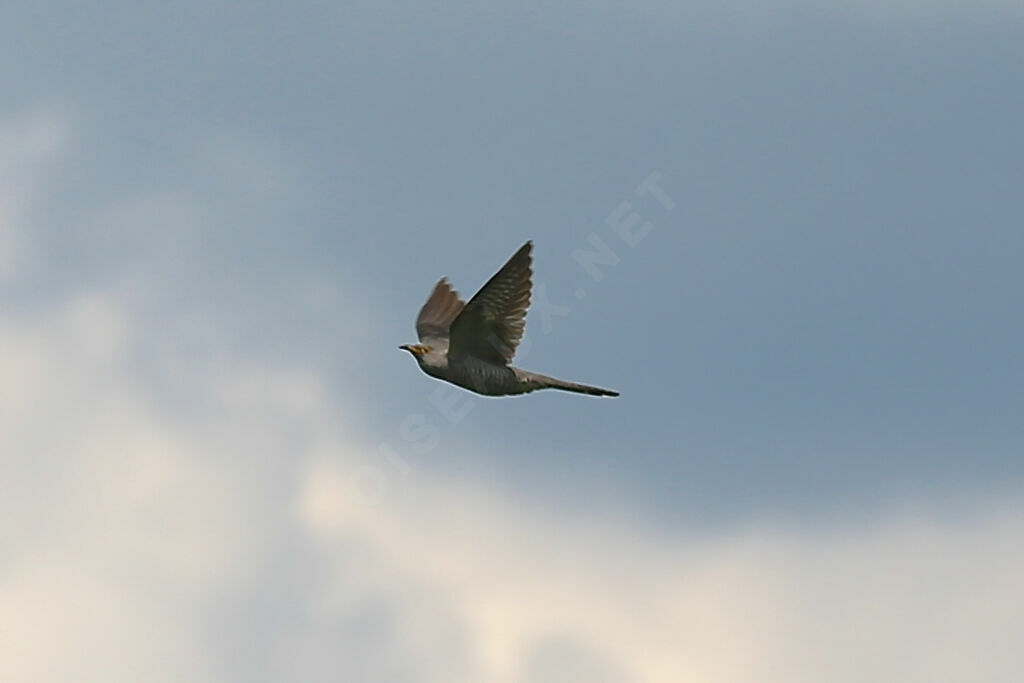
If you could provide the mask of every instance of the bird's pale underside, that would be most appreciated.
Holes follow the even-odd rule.
[[[527,242],[506,263],[467,303],[461,301],[446,279],[442,277],[417,316],[416,329],[420,343],[400,346],[411,353],[426,374],[483,395],[500,396],[528,393],[540,389],[551,388],[597,396],[619,396],[615,391],[561,380],[514,367],[509,364],[522,337],[531,295],[531,242]]]

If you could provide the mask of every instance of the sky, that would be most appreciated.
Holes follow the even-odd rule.
[[[0,9],[0,681],[307,681],[549,683],[569,682],[1018,681],[1024,664],[1016,634],[1024,632],[1024,305],[1024,87],[1024,8],[1011,0],[686,2],[448,3],[14,2]],[[413,319],[435,282],[446,275],[466,299],[525,241],[534,240],[534,299],[516,363],[531,370],[621,391],[613,400],[550,391],[502,399],[478,397],[425,376],[398,346],[415,341]]]

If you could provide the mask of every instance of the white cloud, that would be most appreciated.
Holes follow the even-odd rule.
[[[336,423],[329,390],[307,374],[235,364],[194,390],[205,414],[178,415],[129,367],[136,335],[130,312],[113,296],[93,293],[29,316],[0,318],[0,370],[6,379],[0,399],[5,495],[0,505],[4,552],[0,584],[3,680],[231,680],[232,663],[206,641],[204,625],[227,595],[258,601],[277,589],[293,616],[278,625],[275,613],[265,613],[263,653],[268,680],[358,678],[421,681],[699,681],[890,680],[913,681],[1012,680],[1024,663],[1012,635],[1024,629],[1024,591],[1018,576],[1024,560],[1024,512],[1008,504],[959,522],[921,513],[900,515],[859,530],[808,531],[757,528],[706,539],[678,538],[614,519],[587,519],[499,492],[485,482],[436,480],[426,473],[405,474],[378,505],[366,505],[352,490],[353,467],[366,463],[361,438]],[[300,590],[288,582],[267,584],[264,569],[299,544],[316,579]],[[221,629],[249,630],[245,615],[220,615]]]
[[[0,577],[0,630],[5,634],[0,679],[15,681],[90,679],[117,681],[195,679],[201,668],[201,644],[192,636],[195,602],[230,576],[247,559],[252,537],[240,515],[244,494],[223,461],[204,452],[221,447],[162,414],[147,391],[139,388],[122,363],[129,333],[123,311],[105,296],[79,297],[53,311],[24,320],[7,317],[0,321],[0,366],[5,381],[0,400],[0,431],[3,435],[5,495],[0,506],[6,557]]]
[[[939,522],[925,514],[906,514],[855,532],[756,529],[705,540],[664,537],[641,528],[558,516],[465,482],[445,485],[425,477],[414,486],[425,492],[412,501],[397,497],[380,506],[361,506],[349,497],[347,473],[335,463],[322,461],[309,468],[303,500],[303,515],[325,543],[337,545],[336,568],[349,567],[335,609],[350,601],[352,560],[342,539],[360,538],[361,591],[392,594],[407,607],[404,622],[417,638],[435,618],[462,624],[478,668],[464,673],[463,679],[487,681],[556,680],[531,669],[547,656],[555,670],[599,665],[613,680],[680,681],[904,680],[909,681],[1013,680],[1024,661],[1006,635],[1024,629],[1024,590],[1017,577],[1024,558],[1024,515],[1018,507],[996,508],[968,522]],[[557,664],[559,647],[568,654]]]

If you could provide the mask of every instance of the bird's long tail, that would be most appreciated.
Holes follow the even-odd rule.
[[[620,395],[617,391],[566,381],[535,373],[529,373],[529,379],[536,383],[538,389],[551,388],[571,392],[579,393],[596,396],[616,397]]]

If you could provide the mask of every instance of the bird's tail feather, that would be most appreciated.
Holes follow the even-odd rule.
[[[579,393],[596,396],[616,397],[620,395],[617,391],[562,380],[534,373],[530,373],[530,379],[537,383],[537,389],[551,388],[571,392]]]

